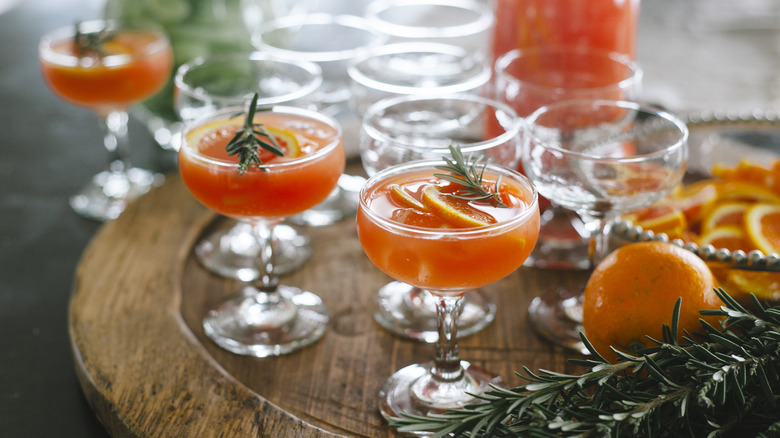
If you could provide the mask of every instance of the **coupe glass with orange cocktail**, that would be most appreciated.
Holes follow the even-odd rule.
[[[140,27],[119,27],[113,22],[97,20],[82,23],[53,31],[43,36],[39,45],[39,58],[44,79],[55,94],[69,102],[90,109],[101,117],[104,134],[104,144],[110,154],[109,169],[93,177],[91,183],[70,199],[71,206],[82,215],[100,220],[115,219],[124,209],[129,201],[147,192],[153,184],[160,182],[162,177],[145,170],[131,167],[127,156],[128,140],[127,136],[128,110],[130,106],[151,96],[161,89],[170,76],[172,68],[172,54],[168,39],[159,29]]]
[[[229,155],[227,145],[244,126],[247,115],[241,107],[229,107],[197,121],[185,129],[179,155],[179,167],[182,179],[193,196],[205,206],[218,213],[250,224],[261,248],[258,259],[259,278],[208,312],[203,321],[204,332],[218,345],[234,353],[262,357],[287,353],[312,343],[323,335],[328,318],[327,310],[319,297],[310,292],[279,284],[273,265],[273,228],[284,219],[317,205],[332,191],[345,167],[345,156],[340,125],[331,118],[307,109],[277,106],[269,110],[248,113],[255,115],[250,122],[272,137],[283,153],[281,157],[262,149],[258,153],[260,163],[250,165],[242,170],[238,155]]]
[[[539,214],[536,191],[528,180],[516,171],[500,166],[486,165],[480,185],[498,198],[476,200],[463,199],[463,195],[470,197],[462,185],[442,175],[443,160],[427,160],[411,162],[390,167],[371,177],[362,190],[357,218],[358,235],[365,253],[378,268],[395,279],[429,291],[436,297],[439,336],[435,360],[430,363],[410,365],[394,373],[381,389],[379,404],[381,413],[388,419],[406,414],[425,415],[451,408],[457,408],[479,400],[474,396],[483,392],[499,379],[459,359],[456,320],[460,301],[467,290],[483,287],[504,278],[521,266],[530,253],[536,241],[539,229]]]

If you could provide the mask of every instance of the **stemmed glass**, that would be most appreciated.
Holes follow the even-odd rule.
[[[109,220],[118,217],[130,201],[146,193],[153,186],[162,183],[162,176],[143,169],[132,167],[128,157],[128,108],[154,94],[162,88],[170,76],[173,63],[171,47],[165,34],[158,28],[121,26],[112,21],[94,20],[55,30],[43,36],[38,47],[38,52],[44,79],[55,94],[69,102],[90,109],[100,117],[105,147],[109,153],[109,168],[94,176],[90,183],[69,199],[71,207],[83,216],[99,220]]]
[[[402,95],[445,95],[465,93],[482,95],[491,80],[491,68],[489,64],[474,57],[471,53],[460,47],[446,44],[419,42],[389,44],[354,59],[347,69],[352,92],[350,103],[356,114],[363,115],[369,106],[384,98]]]
[[[312,107],[310,96],[320,85],[322,80],[321,69],[314,63],[302,60],[279,59],[257,52],[216,55],[194,58],[178,68],[174,77],[176,110],[182,120],[188,122],[223,108],[248,104],[254,93],[258,93],[257,107],[269,107],[275,105],[288,105]],[[219,229],[203,238],[195,247],[195,252],[200,262],[210,270],[220,275],[245,281],[255,280],[260,276],[256,263],[259,247],[248,223],[239,221],[226,230]],[[275,260],[275,270],[280,275],[290,272],[300,267],[312,255],[308,237],[288,224],[279,224],[274,232]]]
[[[461,300],[468,290],[483,287],[504,278],[522,265],[534,246],[539,230],[539,215],[536,191],[526,177],[511,169],[495,165],[486,165],[482,187],[492,187],[499,184],[498,193],[508,208],[496,206],[492,201],[464,201],[448,195],[462,193],[456,190],[462,186],[439,177],[441,160],[420,160],[386,168],[370,178],[360,193],[360,205],[357,216],[358,237],[367,256],[382,271],[399,281],[429,291],[436,297],[438,337],[434,362],[410,365],[394,373],[385,383],[379,394],[379,410],[388,419],[406,414],[426,415],[480,401],[477,397],[493,384],[500,384],[500,379],[461,360],[459,356],[456,319]]]
[[[261,248],[258,257],[259,278],[208,312],[203,321],[204,331],[216,344],[231,352],[259,357],[284,354],[310,344],[322,336],[328,319],[327,310],[319,297],[313,293],[279,283],[274,264],[273,234],[275,226],[285,218],[310,208],[325,199],[335,186],[345,166],[345,157],[340,125],[330,117],[303,108],[276,106],[269,110],[256,112],[252,122],[263,125],[285,150],[285,157],[276,157],[269,152],[260,154],[261,167],[251,166],[241,173],[236,155],[228,156],[225,148],[237,130],[242,128],[247,115],[237,116],[245,107],[229,107],[192,123],[185,129],[179,153],[179,167],[182,179],[190,191],[202,204],[220,214],[245,222],[250,225]]]
[[[252,35],[252,42],[258,50],[281,58],[312,61],[318,64],[323,72],[323,82],[315,96],[319,109],[333,115],[347,107],[350,93],[347,66],[352,59],[379,47],[386,41],[386,36],[376,30],[362,17],[347,15],[334,15],[323,13],[312,13],[298,16],[290,15],[278,18],[266,24]]]
[[[665,196],[682,179],[688,156],[687,140],[688,132],[686,124],[673,115],[654,107],[626,101],[592,100],[573,100],[556,103],[540,108],[528,117],[524,138],[523,160],[526,173],[542,195],[579,214],[590,233],[592,262],[594,266],[608,254],[610,223],[622,213],[648,205]],[[545,294],[544,304],[529,307],[529,320],[538,333],[559,345],[588,354],[578,335],[582,328],[582,290],[559,289],[553,294]]]
[[[260,51],[283,59],[304,60],[317,63],[323,71],[323,82],[313,95],[313,99],[319,110],[333,116],[346,125],[350,115],[349,106],[350,91],[347,67],[351,60],[384,44],[386,36],[372,28],[365,18],[353,15],[336,15],[325,13],[311,13],[300,15],[287,15],[266,23],[252,33],[252,44]],[[321,204],[289,219],[293,223],[301,225],[324,226],[354,215],[357,208],[357,192],[365,179],[355,175],[343,175],[333,193]],[[347,142],[346,146],[349,155],[351,143]]]
[[[543,47],[515,49],[498,58],[495,63],[495,98],[508,104],[522,117],[526,117],[541,106],[564,100],[587,99],[635,100],[640,94],[642,71],[638,64],[622,54],[589,47],[548,45]],[[587,251],[587,233],[581,220],[574,212],[560,207],[555,201],[543,198],[539,200],[542,211],[542,224],[538,244],[525,264],[543,268],[586,269],[590,267]]]
[[[463,48],[478,57],[484,57],[488,49],[491,30],[495,21],[493,13],[487,2],[476,0],[374,0],[368,4],[365,16],[372,26],[389,36],[388,43],[424,42],[429,43],[443,43]]]
[[[520,137],[521,121],[512,109],[502,103],[480,96],[459,94],[438,96],[406,95],[383,99],[370,107],[366,112],[360,134],[361,156],[364,169],[370,177],[390,166],[414,160],[438,158],[449,155],[449,145],[456,142],[465,154],[488,158],[494,163],[516,168],[520,157],[521,142]],[[398,335],[426,342],[436,342],[439,336],[437,328],[435,300],[427,291],[401,281],[393,281],[382,287],[378,292],[374,318],[383,327]],[[457,320],[460,336],[466,336],[481,330],[495,319],[496,305],[482,290],[472,290],[462,300]],[[488,135],[486,131],[488,125],[498,127]]]

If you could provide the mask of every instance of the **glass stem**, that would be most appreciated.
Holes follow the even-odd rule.
[[[597,217],[581,214],[581,217],[585,218],[586,227],[590,234],[590,244],[589,255],[593,268],[607,256],[609,249],[609,237],[611,226],[611,218],[603,217]]]
[[[101,123],[103,131],[104,145],[109,153],[109,168],[112,173],[123,173],[130,169],[129,154],[128,127],[129,114],[125,111],[111,111],[101,119]]]
[[[260,249],[258,259],[259,276],[254,285],[258,290],[269,294],[273,294],[277,292],[279,281],[274,271],[273,260],[273,230],[276,224],[275,223],[262,220],[251,223],[253,233],[256,239]]]
[[[435,295],[434,297],[437,301],[437,320],[439,337],[436,346],[436,354],[434,364],[432,371],[434,381],[443,383],[460,381],[464,375],[464,370],[460,363],[459,350],[457,339],[457,319],[462,303],[462,295],[454,296],[445,296]]]

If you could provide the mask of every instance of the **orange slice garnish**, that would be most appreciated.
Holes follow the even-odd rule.
[[[704,233],[698,240],[698,244],[702,246],[709,244],[716,248],[724,248],[732,251],[741,250],[748,252],[754,249],[752,242],[745,232],[742,227],[730,225],[727,225],[714,228]]]
[[[222,143],[226,144],[234,136],[237,129],[241,129],[244,120],[236,118],[237,119],[221,119],[206,123],[194,129],[187,134],[187,143],[199,149],[208,149],[210,145],[217,143]],[[285,157],[290,158],[296,158],[302,155],[302,150],[298,141],[294,134],[290,131],[277,129],[272,127],[266,127],[267,132],[272,135],[283,152]],[[259,156],[261,161],[265,163],[278,156],[260,147]],[[260,139],[267,142],[267,138]]]
[[[105,56],[126,55],[133,53],[133,48],[121,42],[115,41],[106,41],[101,44],[100,48],[102,52]]]
[[[271,127],[266,127],[266,131],[273,136],[277,143],[284,152],[284,156],[290,158],[296,158],[301,156],[302,151],[300,145],[295,136],[292,132]],[[269,158],[265,158],[261,153],[261,160],[271,159],[274,155],[270,152],[263,150],[261,152],[265,152],[269,154]]]
[[[391,219],[395,221],[406,225],[425,228],[449,228],[448,224],[442,221],[433,214],[419,211],[413,208],[404,208],[393,211]]]
[[[414,209],[421,212],[425,212],[429,210],[419,201],[415,198],[404,188],[397,184],[392,184],[388,186],[392,200],[400,206]]]
[[[745,214],[745,225],[748,235],[756,248],[767,254],[775,253],[780,254],[780,204],[764,203],[759,203],[750,207]]]
[[[431,212],[457,227],[480,227],[489,225],[497,222],[495,218],[488,214],[470,206],[467,201],[455,198],[442,193],[437,186],[429,185],[423,189],[422,202]]]

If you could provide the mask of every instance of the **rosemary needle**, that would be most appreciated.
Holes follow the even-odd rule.
[[[76,50],[77,57],[93,56],[102,57],[106,55],[103,46],[106,43],[114,39],[115,35],[104,28],[103,28],[96,32],[91,32],[85,33],[81,32],[81,23],[77,22],[75,25],[75,33],[73,38],[73,42]]]
[[[227,155],[238,155],[239,163],[239,174],[243,174],[250,166],[255,166],[263,170],[267,170],[263,167],[259,154],[260,147],[278,156],[283,156],[284,152],[279,145],[272,134],[260,123],[254,123],[254,117],[257,111],[263,111],[264,109],[257,109],[258,93],[254,93],[253,97],[245,116],[243,127],[236,131],[235,135],[226,146]],[[241,116],[245,112],[241,112],[234,115],[233,118]]]
[[[452,158],[442,157],[447,165],[440,166],[436,166],[437,169],[448,172],[447,174],[437,173],[433,176],[461,185],[463,187],[454,193],[449,193],[446,195],[469,201],[484,200],[489,200],[498,207],[506,207],[499,194],[499,189],[501,180],[501,176],[499,176],[492,191],[486,189],[482,183],[484,172],[487,166],[488,162],[483,156],[473,161],[470,156],[468,161],[465,159],[459,147],[454,145],[449,146]],[[481,165],[481,169],[477,168]]]

